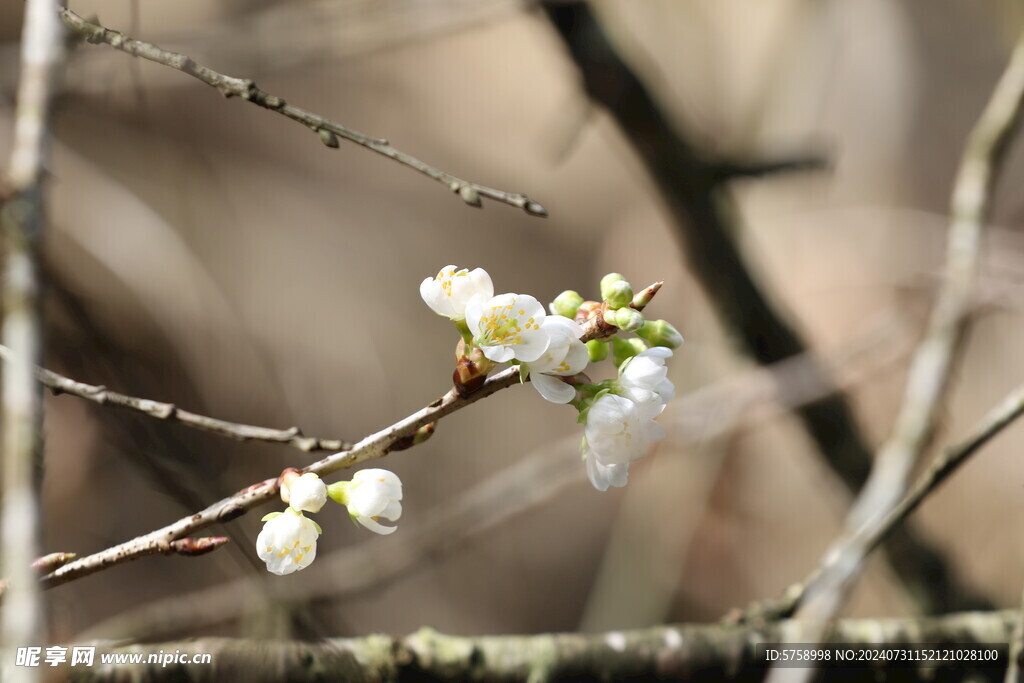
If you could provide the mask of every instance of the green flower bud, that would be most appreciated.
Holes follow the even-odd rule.
[[[616,282],[625,280],[624,276],[619,273],[612,272],[607,274],[601,279],[600,283],[600,287],[602,292],[608,286]]]
[[[582,296],[575,291],[571,290],[565,290],[554,299],[549,305],[549,309],[552,314],[564,316],[573,320],[576,314],[584,300]]]
[[[646,343],[641,339],[637,338],[623,339],[616,337],[612,337],[612,349],[614,361],[617,366],[621,365],[624,361],[644,351],[648,348]]]
[[[600,284],[600,290],[602,299],[608,302],[610,308],[615,309],[619,308],[630,303],[633,296],[631,287],[622,275],[618,273],[609,273],[602,278]],[[625,295],[628,291],[628,297]]]
[[[659,346],[674,349],[678,348],[684,341],[682,336],[671,324],[664,320],[646,321],[641,328],[635,332],[640,337],[644,338],[653,346]]]
[[[644,322],[643,314],[640,312],[627,306],[610,312],[605,316],[605,320],[626,332],[633,332],[638,330],[643,326]]]
[[[586,343],[590,361],[593,362],[601,362],[607,358],[609,351],[608,345],[606,342],[598,340],[591,340]]]
[[[629,283],[621,279],[602,289],[602,295],[607,302],[610,309],[619,309],[629,306],[633,298],[633,291]]]

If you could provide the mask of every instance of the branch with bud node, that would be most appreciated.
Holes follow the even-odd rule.
[[[641,338],[629,340],[636,352],[619,363],[617,379],[593,384],[582,372],[592,357],[587,342],[608,340],[623,331],[603,319],[608,302],[602,302],[580,323],[559,314],[547,314],[536,298],[511,294],[494,297],[489,275],[479,267],[472,272],[449,265],[421,285],[420,294],[437,313],[452,318],[460,337],[460,355],[493,365],[515,359],[515,365],[492,376],[481,376],[479,386],[468,392],[454,388],[419,411],[301,470],[290,468],[277,477],[262,480],[198,512],[119,545],[71,561],[50,571],[40,580],[47,589],[147,555],[178,551],[172,544],[204,527],[234,519],[279,496],[289,507],[264,517],[264,526],[257,541],[257,553],[274,573],[290,573],[308,566],[315,556],[316,541],[323,528],[305,515],[319,513],[329,500],[346,507],[351,520],[378,533],[392,533],[396,527],[383,524],[379,520],[397,521],[401,514],[402,484],[394,474],[380,469],[360,470],[348,481],[324,482],[321,477],[418,444],[428,439],[441,419],[529,377],[534,385],[561,386],[570,395],[560,402],[570,402],[587,418],[583,451],[588,458],[588,474],[597,488],[624,485],[629,461],[643,456],[643,448],[623,450],[622,443],[636,434],[634,442],[644,444],[665,432],[653,422],[674,392],[664,364],[672,348],[654,345],[642,352],[648,343]],[[633,297],[628,306],[641,312],[663,284],[654,283]],[[613,418],[628,426],[625,432],[607,432]],[[578,318],[584,303],[572,315]]]
[[[169,550],[167,554],[176,554],[193,557],[203,555],[213,551],[228,543],[230,538],[220,536],[213,537],[187,538],[172,541],[169,545]]]
[[[36,379],[55,395],[67,394],[78,397],[99,405],[116,407],[143,414],[156,419],[173,422],[240,441],[257,441],[284,444],[305,452],[344,450],[350,447],[350,443],[340,440],[305,436],[299,427],[279,429],[232,422],[191,412],[180,408],[176,404],[122,394],[101,385],[93,385],[78,381],[42,367],[34,367]],[[9,362],[15,362],[15,356],[9,348],[0,344],[0,359]]]
[[[339,137],[373,151],[421,173],[446,186],[468,206],[481,207],[483,197],[519,208],[531,216],[545,217],[549,214],[542,205],[521,193],[514,193],[485,186],[457,177],[395,148],[386,139],[374,138],[327,119],[319,115],[289,104],[284,99],[261,90],[251,79],[225,75],[197,62],[187,55],[166,50],[156,45],[132,38],[119,31],[110,29],[88,20],[67,8],[55,7],[65,25],[73,35],[91,44],[105,44],[119,51],[178,70],[214,88],[227,98],[236,97],[282,115],[303,125],[315,133],[326,147],[335,149],[340,146]]]

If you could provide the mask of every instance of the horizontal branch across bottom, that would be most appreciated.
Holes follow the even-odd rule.
[[[578,677],[590,679],[661,678],[760,680],[767,668],[755,650],[757,643],[800,642],[801,633],[812,630],[810,624],[797,621],[785,621],[755,626],[694,625],[684,624],[593,634],[568,633],[469,637],[450,636],[425,628],[405,637],[378,635],[356,638],[336,638],[310,642],[215,638],[124,646],[108,641],[91,642],[99,653],[138,653],[144,663],[149,655],[210,653],[213,660],[208,664],[99,664],[88,670],[88,675],[109,681],[124,675],[143,678],[158,674],[161,679],[274,681],[341,680],[356,682],[425,677],[444,680],[541,681]],[[984,666],[1006,668],[1006,645],[1019,613],[1011,611],[955,614],[932,618],[843,620],[836,623],[829,641],[852,645],[921,644],[998,645],[1001,658],[997,664],[956,661],[915,662],[900,671],[909,677],[923,677],[943,669],[957,671]],[[895,669],[897,662],[880,661],[862,666],[866,677]]]

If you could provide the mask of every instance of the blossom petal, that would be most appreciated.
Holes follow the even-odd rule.
[[[389,535],[397,531],[397,526],[387,526],[383,525],[369,517],[357,517],[357,522],[369,530],[381,535]]]
[[[585,370],[590,361],[589,357],[589,353],[585,344],[577,340],[570,345],[566,354],[562,362],[567,368],[551,371],[555,374],[566,376],[574,375]]]
[[[402,505],[400,501],[396,500],[391,500],[381,513],[378,516],[386,519],[390,521],[397,521],[402,516]]]
[[[564,316],[558,315],[547,315],[540,327],[551,336],[563,336],[577,340],[582,336],[583,330],[581,326],[572,320]]]
[[[480,348],[486,358],[493,361],[501,363],[510,361],[515,357],[515,353],[514,349],[508,346],[482,346]]]
[[[576,395],[576,389],[553,376],[540,373],[531,374],[531,381],[533,385],[544,399],[553,403],[560,404],[565,404],[570,402]]]
[[[547,349],[551,339],[544,332],[536,331],[533,333],[523,333],[521,342],[512,347],[514,357],[523,362],[529,362],[537,360]]]
[[[475,294],[467,303],[465,311],[465,320],[470,330],[474,337],[479,336],[480,332],[479,325],[482,314],[489,299],[482,294]]]
[[[587,473],[592,486],[599,491],[605,491],[610,487],[624,487],[628,482],[628,464],[616,465],[603,465],[592,455],[586,459]]]

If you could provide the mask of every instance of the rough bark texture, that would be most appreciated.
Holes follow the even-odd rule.
[[[767,670],[754,647],[759,643],[799,640],[807,625],[791,620],[755,627],[711,625],[677,625],[599,634],[557,634],[469,637],[448,636],[426,628],[403,638],[379,635],[353,639],[338,638],[312,642],[265,641],[212,638],[121,647],[98,641],[95,667],[70,669],[73,681],[146,680],[235,681],[390,681],[405,680],[536,681],[572,679],[617,679],[760,680]],[[829,640],[852,644],[921,643],[992,644],[1001,653],[997,664],[986,667],[945,661],[901,668],[887,663],[825,668],[823,680],[961,680],[973,672],[979,680],[1000,680],[1007,665],[1007,642],[1017,620],[1017,611],[967,613],[927,619],[851,620],[838,622]],[[100,665],[100,653],[173,654],[177,651],[188,654],[211,653],[211,664],[140,664]]]

